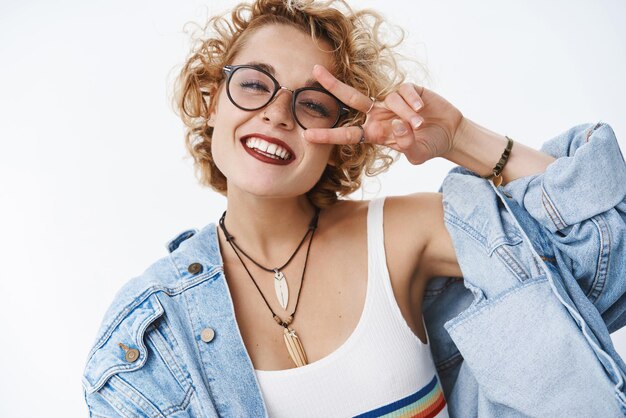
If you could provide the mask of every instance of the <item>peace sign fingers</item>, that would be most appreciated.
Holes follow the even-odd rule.
[[[367,141],[369,143],[376,143],[380,145],[389,145],[396,142],[391,130],[391,125],[375,124],[377,125],[353,126],[324,129],[308,129],[302,133],[304,138],[309,141],[322,144],[328,144],[351,145],[362,143]]]
[[[373,103],[372,99],[350,86],[342,82],[333,76],[326,68],[321,65],[315,65],[313,71],[314,76],[324,88],[346,105],[361,112],[366,113],[371,109]]]
[[[422,108],[422,101],[415,85],[409,83],[405,83],[381,101],[376,101],[352,87],[335,78],[327,69],[320,65],[315,65],[313,69],[313,75],[322,86],[346,105],[368,115],[363,127],[344,127],[328,129],[309,129],[302,135],[309,141],[320,143],[349,144],[354,144],[365,141],[372,143],[389,146],[393,144],[399,146],[414,136],[412,131],[418,128],[424,120],[418,113]],[[391,122],[396,118],[404,128],[399,128],[403,132],[397,133],[398,123],[394,127]],[[401,139],[398,135],[407,137]]]

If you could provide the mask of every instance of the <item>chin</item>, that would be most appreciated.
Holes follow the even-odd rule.
[[[295,198],[305,194],[314,186],[314,184],[307,188],[303,188],[303,183],[299,182],[297,185],[291,184],[281,184],[275,181],[275,179],[268,179],[264,180],[257,177],[254,182],[250,182],[234,186],[246,193],[259,197],[266,198]]]
[[[294,198],[302,195],[306,193],[306,191],[294,190],[287,190],[283,188],[272,187],[268,187],[260,188],[262,187],[258,187],[245,190],[249,193],[262,198]]]

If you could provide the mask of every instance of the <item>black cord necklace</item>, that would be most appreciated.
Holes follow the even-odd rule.
[[[239,259],[247,273],[252,280],[278,325],[282,326],[284,330],[283,336],[288,352],[296,367],[300,367],[307,364],[308,362],[301,340],[294,330],[289,327],[294,318],[296,312],[303,283],[311,245],[316,228],[320,210],[316,207],[316,212],[302,241],[294,253],[285,265],[289,263],[308,235],[311,231],[311,237],[308,244],[302,273],[301,282],[294,309],[291,315],[284,321],[273,311],[259,287],[256,281],[250,272],[239,254],[238,249],[252,261],[255,262],[248,256],[234,242],[234,237],[228,233],[224,224],[225,212],[220,219],[219,224],[228,242]]]
[[[308,228],[305,234],[295,250],[286,262],[281,267],[269,268],[265,267],[256,261],[237,245],[232,236],[228,233],[224,222],[226,211],[225,211],[220,219],[219,223],[225,235],[228,242],[257,266],[265,271],[274,273],[274,285],[276,296],[282,308],[286,310],[289,299],[289,291],[286,278],[282,270],[290,263],[301,247],[306,239],[309,233],[316,228],[319,215],[319,208],[316,208],[316,212],[311,220]]]

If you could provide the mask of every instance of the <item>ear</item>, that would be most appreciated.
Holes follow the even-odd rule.
[[[217,95],[220,91],[212,87],[209,95],[203,96],[203,100],[205,100],[206,105],[208,101],[208,112],[207,126],[211,127],[215,127],[215,121],[217,110]]]
[[[210,97],[208,106],[208,118],[206,124],[210,127],[214,127],[215,125],[215,121],[217,110],[217,106],[213,97]]]

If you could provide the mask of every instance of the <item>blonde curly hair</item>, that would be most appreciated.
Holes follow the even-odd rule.
[[[214,99],[224,78],[222,67],[230,63],[252,32],[268,24],[289,24],[310,35],[315,42],[321,39],[331,44],[335,65],[334,76],[366,95],[382,99],[405,79],[405,73],[399,69],[394,49],[404,39],[404,33],[400,28],[398,40],[390,44],[384,43],[382,29],[385,19],[373,10],[353,11],[344,0],[332,0],[320,2],[309,0],[256,0],[253,4],[240,3],[228,14],[212,17],[203,27],[196,25],[197,30],[193,33],[191,51],[175,81],[173,98],[176,112],[186,125],[185,144],[194,161],[196,175],[201,183],[225,195],[228,181],[214,162],[211,152],[213,128],[206,124],[214,104]],[[314,206],[323,208],[334,204],[340,196],[346,196],[361,187],[363,173],[373,176],[388,169],[397,158],[389,148],[369,143],[351,145],[334,145],[329,162],[319,180],[306,195]],[[365,122],[365,114],[352,110],[342,122],[342,126],[361,124]]]

